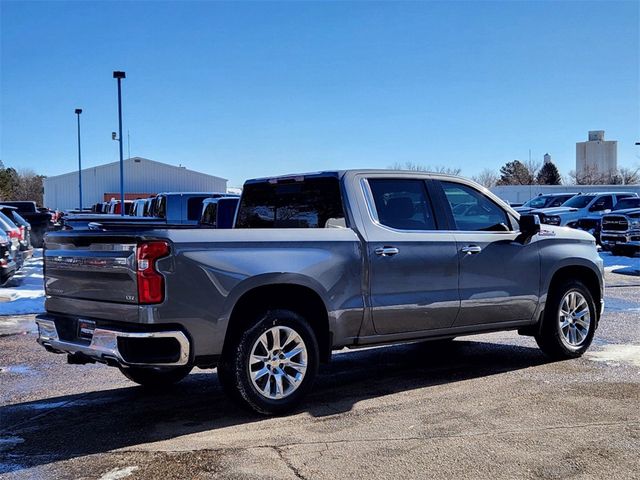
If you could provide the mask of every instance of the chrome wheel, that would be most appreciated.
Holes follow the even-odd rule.
[[[274,326],[261,335],[252,347],[249,362],[249,375],[253,385],[260,394],[266,398],[273,400],[281,399],[290,395],[299,387],[305,376],[308,358],[307,348],[301,336],[292,328],[285,326]]]
[[[565,294],[560,304],[560,308],[558,316],[560,330],[562,334],[563,341],[570,347],[579,347],[586,339],[589,333],[591,317],[588,303],[585,297],[578,291],[572,290]]]

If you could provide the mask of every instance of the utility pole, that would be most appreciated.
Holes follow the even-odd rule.
[[[82,186],[82,175],[81,170],[82,172],[81,161],[81,141],[80,118],[80,114],[82,113],[82,109],[78,108],[74,110],[77,117],[77,132],[78,154],[78,170],[79,192],[79,209],[82,214],[83,203]]]
[[[125,71],[113,71],[113,78],[117,79],[118,105],[119,136],[119,146],[120,168],[120,187],[121,209],[121,216],[125,216],[125,206],[124,183],[123,153],[122,130],[122,112],[121,89],[121,80],[126,77]]]

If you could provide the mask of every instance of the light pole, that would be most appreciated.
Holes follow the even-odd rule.
[[[79,192],[79,210],[82,214],[83,203],[82,188],[82,175],[81,170],[82,172],[81,161],[81,147],[80,124],[80,114],[82,113],[82,109],[78,108],[74,110],[77,117],[77,131],[78,153],[78,170]]]
[[[126,77],[125,71],[113,71],[113,78],[117,79],[118,101],[119,138],[119,146],[120,168],[120,182],[121,212],[121,216],[125,216],[124,180],[123,155],[122,132],[122,113],[121,90],[121,80]]]

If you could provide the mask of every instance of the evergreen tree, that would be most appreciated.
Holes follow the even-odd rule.
[[[549,163],[545,163],[538,173],[537,178],[537,183],[543,185],[560,185],[562,182],[560,174],[557,168],[554,163],[550,162]]]
[[[529,185],[533,184],[534,178],[528,167],[518,160],[506,163],[500,170],[500,179],[498,182],[499,185]]]

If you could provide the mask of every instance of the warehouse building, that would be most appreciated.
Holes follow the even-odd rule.
[[[184,167],[171,165],[139,157],[124,159],[124,187],[126,199],[144,198],[162,192],[180,191],[199,192],[227,192],[227,179],[190,170]],[[96,203],[120,197],[120,162],[114,162],[108,164],[82,169],[83,207],[89,207]],[[77,208],[79,202],[78,171],[70,173],[44,178],[44,205],[50,208],[61,210]]]

